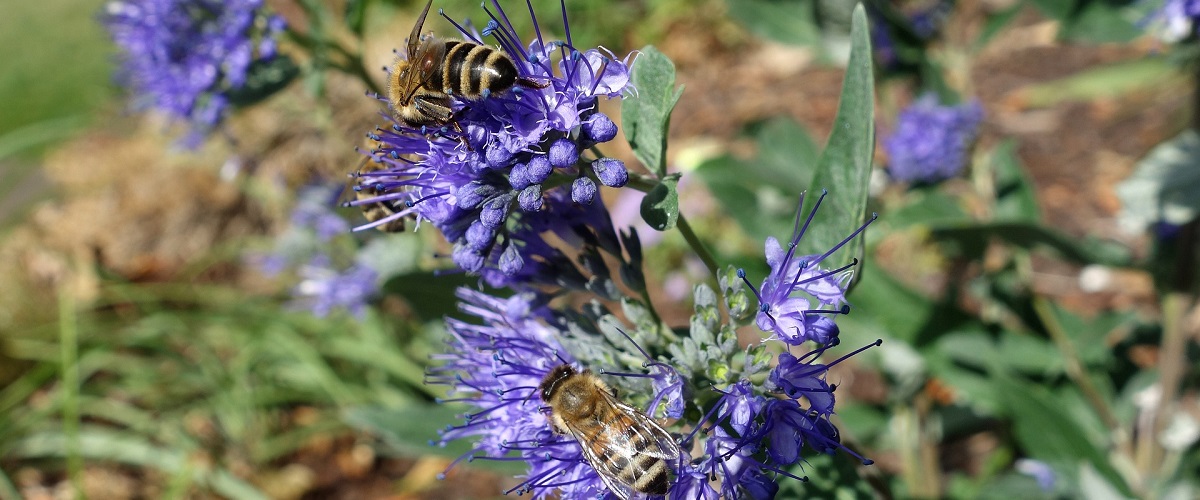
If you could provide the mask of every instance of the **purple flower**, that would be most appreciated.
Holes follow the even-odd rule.
[[[685,403],[683,396],[683,382],[678,372],[666,364],[658,363],[650,363],[652,388],[656,395],[648,407],[651,412],[657,407],[659,402],[665,401],[666,405],[665,417],[672,419],[679,419],[683,414]]]
[[[556,339],[564,333],[550,326],[550,314],[532,294],[519,294],[507,299],[495,298],[479,292],[463,288],[457,291],[462,311],[477,318],[482,325],[449,318],[446,323],[450,336],[448,353],[434,357],[444,364],[430,370],[426,382],[450,386],[451,401],[465,402],[478,410],[464,415],[465,424],[446,428],[441,434],[441,444],[457,439],[475,439],[476,443],[472,451],[459,460],[511,460],[515,454],[528,465],[525,481],[508,492],[532,493],[534,499],[553,497],[560,491],[563,498],[597,498],[607,490],[600,477],[584,458],[579,443],[572,438],[555,433],[540,406],[539,385],[551,370],[574,359]]]
[[[882,141],[889,158],[888,171],[894,179],[909,182],[935,182],[952,177],[960,172],[967,163],[969,154],[983,119],[983,108],[976,99],[958,106],[939,106],[936,95],[926,94],[899,113],[894,132]]]
[[[1038,460],[1022,458],[1015,461],[1015,470],[1021,473],[1029,476],[1035,479],[1040,489],[1044,492],[1053,492],[1058,481],[1057,474],[1051,466],[1044,462]]]
[[[845,302],[845,288],[851,276],[847,270],[857,264],[857,260],[841,268],[826,270],[820,266],[826,258],[860,233],[873,221],[874,217],[824,254],[801,256],[795,255],[796,249],[826,194],[824,191],[802,225],[798,211],[793,234],[786,252],[774,237],[768,237],[765,246],[766,260],[771,270],[759,289],[754,289],[747,279],[744,270],[738,269],[738,275],[753,291],[760,304],[755,324],[763,331],[773,334],[772,338],[794,346],[810,340],[820,344],[827,344],[836,340],[839,330],[830,315],[849,313],[849,307]],[[818,309],[822,305],[833,309]],[[799,206],[803,206],[803,194]]]
[[[1162,7],[1147,17],[1142,23],[1154,25],[1155,29],[1163,40],[1172,43],[1177,42],[1196,34],[1196,23],[1200,18],[1200,0],[1165,0]]]
[[[801,457],[801,447],[806,444],[820,452],[829,452],[841,446],[839,434],[833,425],[815,413],[806,411],[799,406],[795,400],[784,400],[776,399],[769,402],[765,407],[766,425],[764,430],[767,440],[766,445],[767,454],[774,463],[785,466],[797,463]]]
[[[262,0],[117,0],[107,4],[105,22],[114,40],[123,53],[120,77],[134,92],[134,105],[140,108],[154,108],[191,124],[191,142],[193,146],[225,116],[228,105],[228,93],[244,86],[249,68],[256,59],[268,59],[275,56],[274,39],[284,28],[282,18],[265,14]]]
[[[720,498],[719,494],[710,484],[708,474],[697,468],[690,467],[684,469],[667,495],[668,500],[716,500]]]
[[[568,32],[567,41],[544,41],[534,19],[536,38],[524,46],[508,22],[508,14],[494,1],[495,12],[485,8],[491,18],[482,35],[492,36],[517,66],[522,79],[545,87],[517,83],[512,89],[477,100],[454,100],[455,122],[442,127],[413,129],[400,122],[369,134],[380,145],[373,153],[388,168],[379,175],[378,198],[353,201],[352,205],[385,200],[407,207],[403,214],[429,220],[454,246],[453,261],[466,272],[488,275],[497,270],[509,282],[517,282],[531,263],[547,258],[545,246],[532,242],[531,226],[560,233],[568,230],[559,219],[546,219],[544,213],[570,211],[565,204],[597,205],[596,181],[610,187],[624,186],[629,174],[620,160],[591,156],[590,146],[615,138],[615,124],[596,108],[599,98],[619,97],[629,88],[628,57],[624,62],[599,49],[576,49]],[[467,230],[477,220],[495,230],[486,238],[466,242]],[[476,43],[484,42],[475,32],[461,28],[462,36]]]
[[[742,435],[750,435],[754,433],[752,425],[766,403],[766,399],[761,395],[754,392],[748,381],[743,380],[728,387],[720,401],[720,409],[718,413],[718,420],[727,419],[734,430]]]
[[[825,349],[819,349],[802,358],[797,358],[788,352],[780,352],[778,365],[772,370],[769,380],[774,388],[794,399],[803,397],[808,400],[813,411],[825,415],[832,414],[834,405],[833,388],[825,380],[825,375],[829,369],[826,365],[817,363],[805,363],[804,359],[814,355],[819,355]]]
[[[527,467],[523,482],[506,493],[531,493],[534,498],[599,498],[607,494],[606,486],[573,437],[553,431],[539,388],[546,376],[562,364],[584,369],[580,354],[591,359],[618,359],[626,354],[610,343],[596,343],[593,334],[578,336],[586,326],[572,322],[575,316],[555,312],[545,306],[552,297],[523,292],[504,300],[465,288],[459,289],[460,309],[475,320],[447,319],[448,351],[434,358],[441,363],[428,372],[427,383],[449,386],[449,400],[469,405],[463,424],[449,427],[441,433],[441,445],[456,439],[474,440],[473,449],[450,466],[465,460],[521,460]],[[833,411],[832,386],[822,386],[827,368],[874,345],[879,341],[825,365],[817,362],[825,347],[803,356],[783,358],[767,385],[743,380],[727,386],[716,400],[707,395],[693,398],[695,381],[662,361],[646,361],[647,373],[596,372],[603,378],[626,377],[649,381],[647,415],[656,414],[659,402],[665,402],[668,418],[681,419],[688,401],[706,401],[707,413],[699,422],[676,421],[673,425],[691,432],[681,440],[683,450],[693,449],[692,438],[700,439],[703,452],[670,465],[673,479],[666,498],[773,498],[780,477],[804,480],[785,470],[802,459],[804,446],[825,454],[841,448],[838,431],[828,420]],[[624,402],[639,396],[637,389],[619,395]],[[585,344],[589,351],[571,352]],[[871,461],[847,450],[868,465]],[[828,390],[813,390],[813,383]],[[637,345],[642,357],[650,356]]]
[[[363,265],[354,265],[341,271],[333,267],[327,256],[319,255],[300,268],[301,281],[293,291],[294,298],[293,306],[310,310],[316,315],[323,317],[339,307],[360,318],[364,314],[367,301],[372,297],[377,289],[376,282],[378,275],[374,270]]]
[[[336,200],[341,194],[341,187],[319,186],[312,186],[301,190],[297,204],[293,209],[291,216],[291,224],[296,227],[311,229],[321,242],[327,242],[339,235],[347,233],[350,229],[349,223],[332,209],[336,204]]]

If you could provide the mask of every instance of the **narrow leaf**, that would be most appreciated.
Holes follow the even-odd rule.
[[[799,254],[819,254],[828,250],[854,231],[863,222],[874,150],[873,67],[870,37],[865,10],[860,3],[853,12],[851,35],[851,52],[844,79],[841,97],[833,131],[819,160],[810,189],[810,196],[806,197],[804,213],[809,211],[818,198],[815,194],[826,188],[829,193],[811,227],[799,244]],[[841,262],[849,260],[847,247],[829,262]]]
[[[631,71],[631,81],[637,92],[635,97],[625,99],[622,104],[622,114],[624,133],[637,158],[649,169],[661,177],[666,174],[666,159],[667,135],[671,113],[683,90],[675,85],[675,68],[670,59],[652,46],[645,46],[638,56]]]
[[[1035,222],[1041,219],[1041,213],[1032,183],[1021,167],[1020,162],[1016,155],[1016,142],[1008,139],[993,150],[991,164],[996,176],[996,195],[995,220],[1017,220]]]
[[[988,243],[995,237],[1024,249],[1047,248],[1057,252],[1060,257],[1083,264],[1095,263],[1116,266],[1130,266],[1131,257],[1127,249],[1117,244],[1085,239],[1081,240],[1071,238],[1059,232],[1035,223],[1019,222],[994,222],[981,224],[958,224],[932,228],[931,235],[933,239],[956,244],[961,253],[968,256],[981,257]]]

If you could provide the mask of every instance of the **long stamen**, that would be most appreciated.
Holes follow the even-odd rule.
[[[567,14],[565,4],[565,0],[560,0],[560,5],[565,33],[565,36],[567,45],[573,45],[573,42],[569,24],[567,18]]]
[[[763,302],[762,297],[757,288],[750,282],[748,280],[744,269],[739,268],[736,272],[738,277],[749,287],[755,296],[761,304]]]
[[[839,249],[862,232],[873,222],[878,218],[878,214],[873,212],[870,220],[865,223],[844,239],[829,250],[816,259],[815,262],[819,262],[821,261]]]
[[[526,2],[534,28],[536,36],[541,47],[545,48],[545,44],[542,36],[537,18],[532,5],[530,1],[526,0]]]
[[[477,44],[481,45],[485,44],[482,41],[475,37],[473,33],[469,31],[447,15],[445,14],[443,9],[439,8],[438,10],[438,14],[448,21],[465,37]]]
[[[503,9],[496,0],[492,0],[492,3],[496,8],[503,20],[503,26],[508,29],[503,28],[506,36],[511,35],[515,37],[516,30],[511,23]],[[520,55],[522,60],[528,60],[529,55],[521,44],[517,42],[516,47],[516,52],[513,53]],[[484,10],[492,19],[497,21],[498,25],[500,23],[499,19],[484,5],[483,6]]]
[[[683,444],[689,443],[695,435],[715,412],[723,405],[720,404],[715,404],[695,426],[691,432],[679,442]]]
[[[794,254],[797,247],[797,242],[802,238],[814,217],[819,207],[828,191],[823,189],[821,197],[817,201],[805,220],[802,228],[798,227],[802,212],[806,192],[801,194],[800,202],[797,208],[797,212],[794,224],[793,237],[789,244],[788,251],[783,261],[782,269],[786,270]]]
[[[810,276],[802,280],[800,279],[803,275],[803,272],[798,272],[796,277],[789,289],[794,289],[801,284],[805,284],[819,280],[842,272],[855,266],[859,263],[858,259],[854,258],[851,263],[833,270],[824,272]]]

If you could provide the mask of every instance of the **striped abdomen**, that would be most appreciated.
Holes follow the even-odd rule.
[[[431,75],[425,87],[434,90],[440,90],[448,94],[455,95],[469,99],[478,99],[484,96],[485,90],[489,93],[496,93],[511,89],[519,77],[515,63],[500,50],[487,46],[456,40],[445,41],[446,50],[441,70]]]
[[[669,490],[671,470],[665,457],[671,454],[660,445],[660,437],[652,430],[637,424],[626,414],[618,413],[610,415],[607,422],[599,423],[605,429],[599,441],[608,445],[595,448],[600,464],[609,475],[636,491],[656,495],[665,495]],[[597,416],[598,421],[604,416]]]

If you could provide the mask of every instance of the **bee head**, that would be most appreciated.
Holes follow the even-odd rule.
[[[562,364],[551,370],[543,380],[539,387],[543,402],[549,402],[557,390],[560,382],[576,374],[576,372],[570,365]]]

